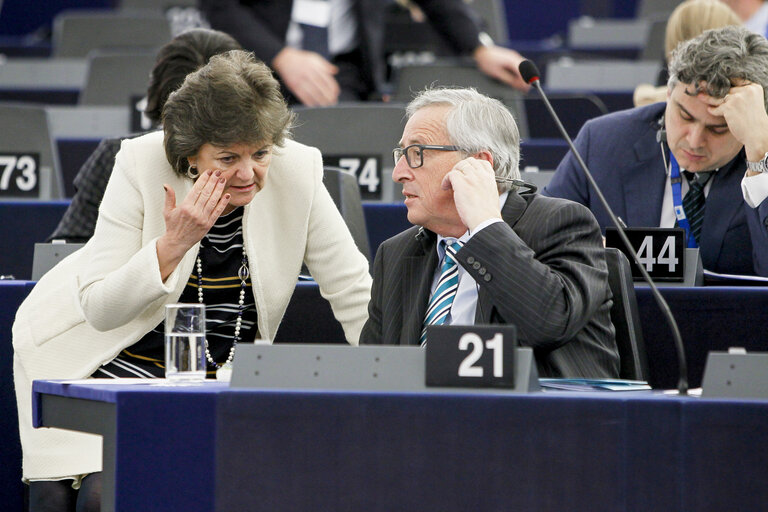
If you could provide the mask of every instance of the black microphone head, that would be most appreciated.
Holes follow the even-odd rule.
[[[537,81],[540,79],[540,75],[539,71],[536,66],[532,61],[528,60],[523,60],[519,66],[519,71],[521,76],[526,83],[531,84],[535,81]]]

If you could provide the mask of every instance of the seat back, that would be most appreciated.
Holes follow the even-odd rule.
[[[406,103],[413,99],[416,93],[430,86],[473,87],[479,92],[502,101],[512,113],[518,125],[521,137],[528,138],[528,129],[524,112],[523,97],[520,92],[505,84],[489,77],[476,68],[473,63],[455,59],[442,59],[430,64],[423,64],[403,65],[395,70],[395,86],[394,99],[399,102]]]
[[[641,48],[646,41],[650,22],[643,18],[631,19],[594,19],[590,17],[581,17],[570,21],[568,28],[568,47],[586,50],[595,48],[606,49],[626,49]]]
[[[662,18],[667,18],[673,11],[683,0],[639,0],[637,6],[636,17],[639,18],[655,19]]]
[[[564,58],[556,61],[550,61],[546,66],[547,88],[551,91],[563,91],[619,92],[633,91],[638,84],[645,83],[655,83],[661,67],[661,61],[600,60],[589,60],[575,61],[571,58]]]
[[[32,271],[31,280],[38,281],[50,270],[65,258],[85,245],[84,243],[35,243],[33,255]]]
[[[135,97],[145,97],[150,74],[155,62],[155,52],[109,53],[104,53],[97,51],[88,54],[88,70],[84,87],[79,96],[79,105],[130,106]]]
[[[93,49],[118,49],[157,48],[167,43],[171,38],[170,24],[162,13],[132,11],[128,12],[86,11],[64,11],[54,18],[52,41],[52,51],[54,57],[84,57]],[[122,78],[128,78],[121,73]]]
[[[661,19],[652,20],[649,28],[647,40],[641,52],[640,57],[643,60],[658,61],[665,59],[665,42],[667,21],[666,17]]]
[[[508,40],[508,34],[505,7],[503,0],[474,0],[471,5],[484,21],[485,25],[486,31],[497,44],[505,44]]]
[[[355,176],[338,167],[325,166],[323,181],[333,200],[340,212],[360,252],[365,255],[367,259],[371,262],[371,254],[359,188]]]
[[[319,148],[323,155],[324,164],[343,168],[356,176],[362,200],[382,200],[388,202],[401,200],[400,189],[391,179],[393,164],[392,149],[397,146],[405,125],[404,104],[366,102],[364,103],[345,103],[330,107],[296,107],[297,121],[293,132],[295,141]]]
[[[0,103],[0,155],[3,159],[0,169],[0,196],[4,198],[43,200],[62,198],[64,189],[57,152],[55,151],[49,125],[48,115],[44,107],[20,104]],[[35,157],[40,161],[31,164]]]
[[[585,93],[550,93],[547,98],[560,119],[567,133],[573,138],[588,120],[608,113],[609,111],[604,102],[597,95]],[[529,140],[544,138],[562,139],[562,135],[557,125],[552,118],[543,100],[537,96],[523,98]]]
[[[608,271],[609,284],[613,297],[613,305],[610,312],[612,322],[616,332],[616,341],[620,357],[620,377],[624,379],[639,380],[648,380],[648,368],[647,357],[643,338],[634,286],[629,261],[623,253],[615,248],[605,248]]]

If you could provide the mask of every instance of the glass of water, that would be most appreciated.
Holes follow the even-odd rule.
[[[205,345],[205,304],[188,304],[178,303],[166,305],[165,330],[165,371],[166,379],[172,382],[179,383],[201,382],[205,380],[206,374]]]

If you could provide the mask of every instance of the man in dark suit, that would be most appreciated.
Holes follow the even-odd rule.
[[[629,226],[652,227],[673,227],[676,223],[687,230],[690,248],[699,246],[704,268],[719,273],[768,275],[768,202],[756,210],[766,195],[750,201],[749,190],[766,177],[745,177],[745,172],[750,165],[750,176],[764,173],[768,168],[768,120],[765,91],[768,86],[768,40],[739,27],[726,27],[705,33],[679,47],[671,59],[667,102],[610,114],[590,121],[579,132],[575,144],[613,210]],[[543,193],[576,201],[590,207],[603,229],[610,224],[610,219],[587,182],[573,154],[568,153]],[[698,208],[688,191],[701,191]]]
[[[331,56],[330,62],[318,53],[292,47],[287,44],[288,32],[293,6],[302,0],[201,0],[200,5],[213,28],[229,33],[246,49],[254,52],[257,57],[274,69],[288,90],[300,103],[310,106],[326,106],[342,101],[368,100],[381,92],[385,70],[383,45],[385,9],[390,2],[379,0],[327,0],[330,4],[329,49]],[[528,86],[521,78],[517,69],[522,57],[515,51],[493,44],[489,36],[481,31],[478,17],[463,0],[412,0],[423,10],[428,20],[459,55],[471,55],[481,71],[518,89],[527,90]]]
[[[415,345],[423,342],[425,323],[468,324],[504,323],[516,325],[520,344],[534,348],[539,374],[548,377],[618,377],[618,354],[609,312],[612,303],[599,227],[589,211],[577,203],[527,193],[519,194],[511,180],[519,178],[519,134],[513,117],[501,103],[469,89],[433,89],[420,93],[407,107],[408,120],[399,146],[395,151],[396,164],[392,179],[402,184],[409,221],[415,226],[381,244],[376,256],[369,318],[361,335],[361,343]],[[443,299],[443,266],[452,264],[458,263],[458,278],[452,303],[437,322],[431,316],[435,302]]]

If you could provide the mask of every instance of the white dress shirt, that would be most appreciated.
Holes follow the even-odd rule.
[[[675,227],[676,217],[674,210],[674,205],[670,173],[670,170],[668,166],[665,185],[665,189],[662,204],[660,221],[659,222],[659,227],[666,228],[670,228]],[[684,198],[689,189],[688,180],[681,173],[685,170],[681,168],[680,170],[682,179],[681,184],[681,198]],[[714,180],[714,175],[705,183],[704,192],[706,198]],[[713,172],[717,172],[718,169]]]
[[[768,174],[763,173],[747,178],[746,173],[741,183],[743,195],[746,202],[751,208],[757,208],[768,196]]]

